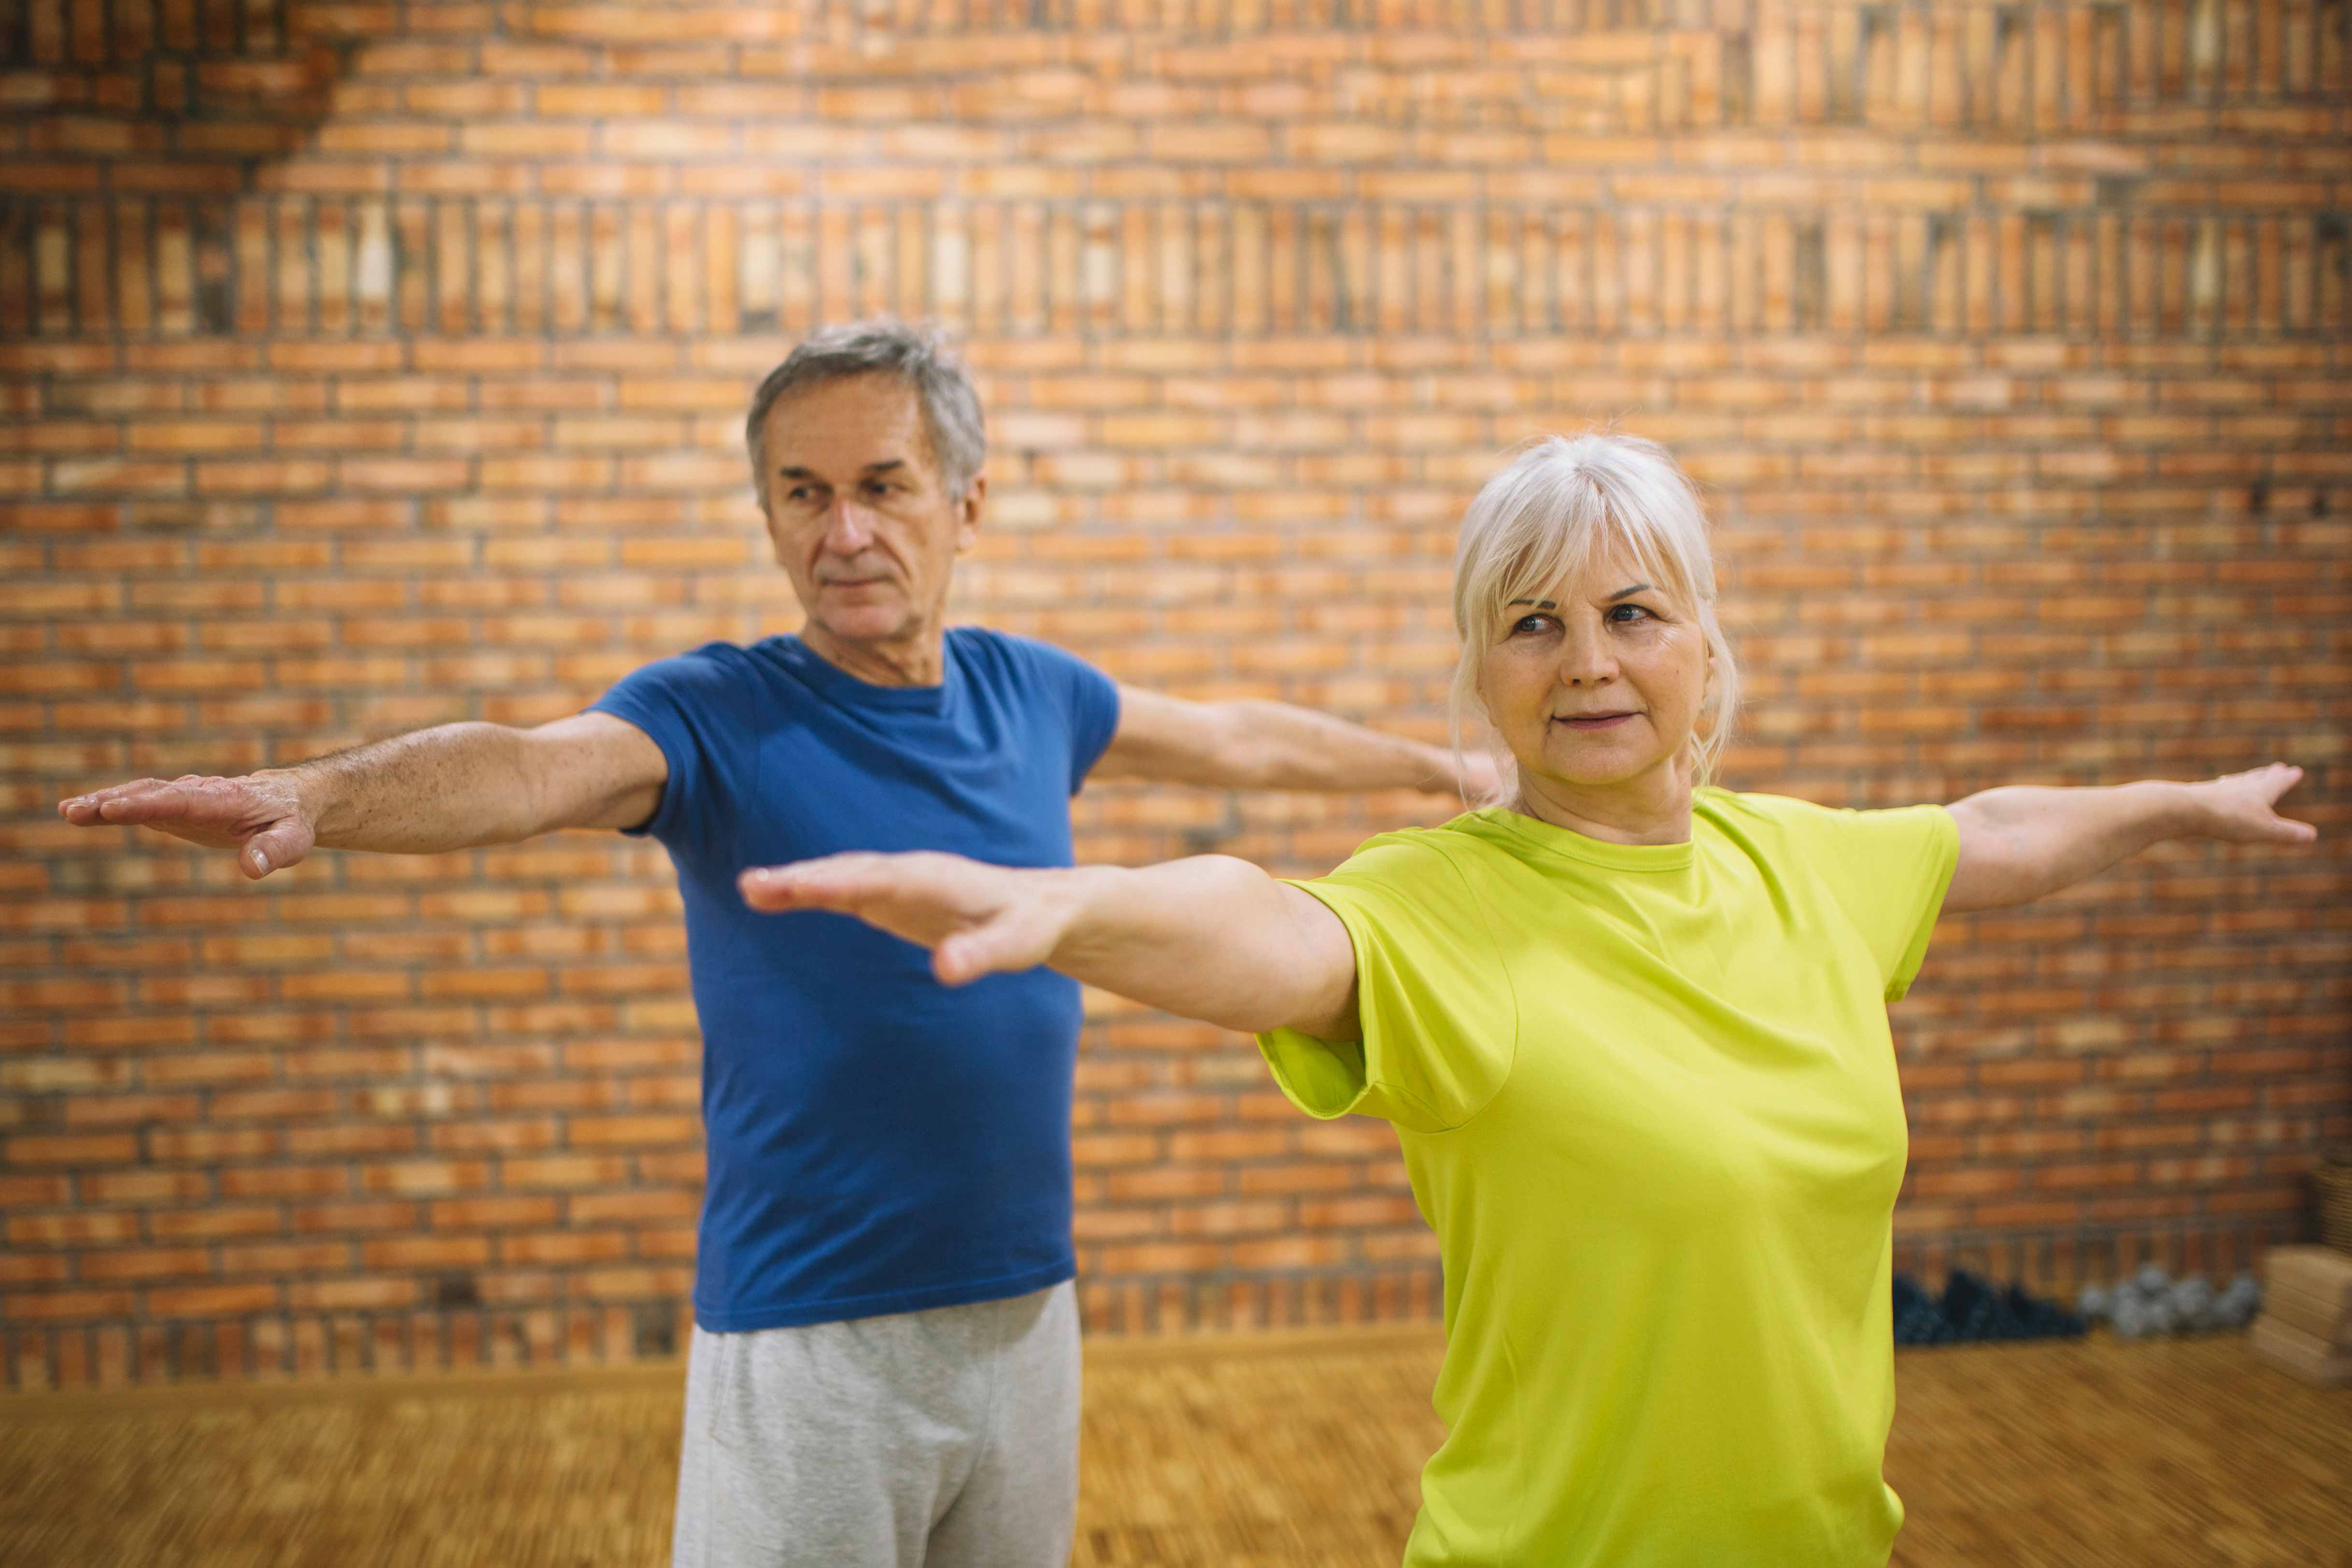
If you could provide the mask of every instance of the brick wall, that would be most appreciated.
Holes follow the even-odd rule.
[[[585,834],[433,860],[323,855],[255,888],[217,855],[57,822],[57,796],[131,775],[246,769],[437,720],[545,720],[661,653],[793,625],[787,589],[761,552],[734,434],[749,385],[811,323],[891,310],[960,326],[993,413],[993,528],[961,581],[969,615],[1065,643],[1127,679],[1192,695],[1273,694],[1439,737],[1449,540],[1463,502],[1513,440],[1606,416],[1669,443],[1710,486],[1753,704],[1731,781],[1843,803],[1948,799],[1995,781],[2189,777],[2284,755],[2315,769],[2296,804],[2331,835],[2311,857],[2180,847],[2023,913],[1948,922],[1899,1024],[1915,1142],[1897,1235],[1907,1261],[1972,1256],[2052,1280],[2141,1254],[2221,1262],[2298,1225],[2298,1171],[2352,1124],[2345,849],[2352,543],[2352,5],[2327,3],[1786,5],[1768,0],[1227,0],[281,5],[273,0],[28,0],[0,17],[0,1348],[11,1385],[660,1353],[674,1345],[698,1195],[697,1050],[674,894],[660,852]],[[1078,1227],[1090,1322],[1107,1330],[1429,1313],[1434,1266],[1384,1126],[1311,1124],[1285,1109],[1234,1037],[1101,1002],[1080,1069]],[[1212,846],[1313,869],[1425,804],[1097,789],[1078,808],[1085,856],[1134,861]]]

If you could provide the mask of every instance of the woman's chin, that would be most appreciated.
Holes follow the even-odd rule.
[[[1565,752],[1556,744],[1532,770],[1522,760],[1521,777],[1532,775],[1559,787],[1578,791],[1630,787],[1646,782],[1665,760],[1647,748],[1588,742]]]

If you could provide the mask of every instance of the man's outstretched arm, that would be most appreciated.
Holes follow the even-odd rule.
[[[668,768],[659,747],[637,727],[607,714],[591,711],[526,730],[486,723],[454,723],[373,743],[287,768],[242,776],[138,779],[62,800],[59,813],[79,827],[141,825],[202,845],[236,849],[243,873],[253,880],[299,862],[313,847],[425,853],[515,841],[561,828],[621,828],[643,821],[657,808]]]
[[[1495,767],[1486,756],[1472,754],[1460,762],[1450,750],[1367,728],[1316,711],[1269,701],[1193,702],[1121,685],[1119,726],[1094,770],[1094,777],[1195,784],[1213,788],[1343,791],[1407,789],[1457,795],[1472,804],[1483,804],[1496,785]]]

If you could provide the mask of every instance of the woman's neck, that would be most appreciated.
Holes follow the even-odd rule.
[[[1606,786],[1579,786],[1521,772],[1518,798],[1513,808],[1523,814],[1601,841],[1629,845],[1682,844],[1690,841],[1693,788],[1687,770],[1671,762],[1649,775]]]

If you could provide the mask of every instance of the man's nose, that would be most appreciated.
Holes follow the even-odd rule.
[[[873,519],[869,510],[851,497],[840,497],[828,507],[824,521],[824,546],[831,552],[844,554],[855,554],[868,547],[874,539]]]

